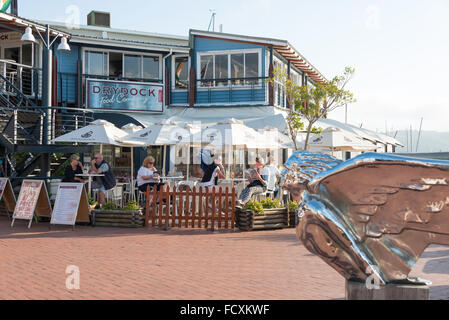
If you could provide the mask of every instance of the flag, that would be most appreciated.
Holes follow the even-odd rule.
[[[6,12],[9,7],[11,3],[11,0],[0,0],[0,7],[1,5],[0,12],[4,13],[5,12]]]

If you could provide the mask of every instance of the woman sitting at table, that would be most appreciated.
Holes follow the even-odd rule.
[[[75,154],[70,157],[70,164],[66,167],[64,177],[61,182],[79,183],[83,183],[84,182],[82,178],[78,177],[75,176],[78,174],[83,174],[83,167],[79,157]]]
[[[201,184],[203,187],[207,187],[210,192],[214,186],[218,185],[218,179],[225,179],[225,171],[223,166],[221,157],[212,157],[213,162],[209,165],[205,166],[204,176],[203,177],[201,181]]]
[[[162,182],[160,182],[160,177],[157,171],[158,170],[154,167],[155,159],[151,156],[145,158],[141,167],[138,172],[137,177],[137,183],[139,191],[143,192],[147,192],[147,187],[150,186],[150,190],[153,190],[154,186],[156,186],[158,191],[160,191],[161,187],[165,187],[165,184]]]

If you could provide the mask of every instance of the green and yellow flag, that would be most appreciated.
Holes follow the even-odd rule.
[[[0,7],[1,5],[0,12],[4,13],[5,12],[6,12],[9,7],[11,3],[11,0],[0,0]]]

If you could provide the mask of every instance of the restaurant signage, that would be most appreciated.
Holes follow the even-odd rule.
[[[0,201],[2,198],[5,204],[8,215],[9,217],[9,213],[15,212],[14,211],[16,204],[16,200],[12,187],[10,180],[7,178],[0,178]]]
[[[87,195],[83,183],[59,183],[58,189],[50,224],[73,225],[77,222],[89,222],[89,211]]]
[[[20,191],[18,200],[14,211],[13,220],[11,226],[13,226],[16,219],[23,220],[29,220],[28,228],[30,228],[34,216],[37,222],[37,216],[44,217],[50,217],[51,213],[51,207],[46,187],[44,181],[40,180],[24,180]]]
[[[130,82],[114,81],[94,79],[87,79],[86,91],[87,89],[86,102],[88,108],[95,109],[118,110],[138,111],[163,112],[163,85],[159,84],[144,83],[138,82]]]

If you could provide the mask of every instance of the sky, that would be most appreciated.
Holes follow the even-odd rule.
[[[111,23],[113,28],[188,36],[189,29],[208,30],[212,9],[216,12],[216,32],[219,25],[223,24],[223,32],[288,40],[304,56],[328,79],[343,73],[346,66],[354,67],[356,72],[348,87],[355,95],[357,102],[347,106],[347,119],[349,123],[379,132],[387,132],[394,135],[394,131],[409,129],[418,130],[423,117],[422,130],[449,131],[449,92],[447,84],[449,69],[449,0],[396,0],[392,1],[370,0],[236,0],[218,1],[214,0],[162,1],[135,0],[126,2],[114,0],[105,1],[65,0],[51,1],[19,0],[19,16],[37,20],[64,21],[75,12],[79,12],[81,24],[86,24],[87,14],[92,10],[111,12]],[[345,108],[332,112],[330,118],[345,122]]]

